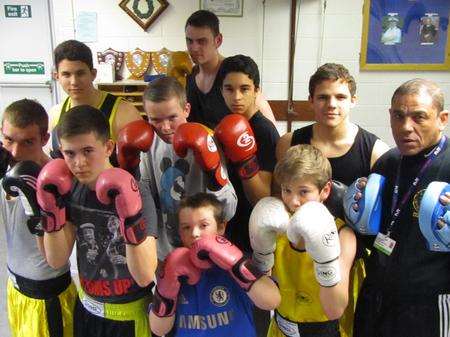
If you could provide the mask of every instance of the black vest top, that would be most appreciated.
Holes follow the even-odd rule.
[[[192,73],[188,76],[186,89],[187,99],[191,106],[191,111],[188,117],[188,122],[195,122],[203,124],[207,126],[211,129],[214,129],[224,117],[230,113],[230,111],[226,105],[221,92],[217,76],[215,79],[212,87],[208,93],[201,92],[196,83],[195,78],[199,71],[198,66],[194,66]]]
[[[332,168],[332,178],[345,184],[349,185],[355,181],[358,177],[367,177],[370,172],[370,166],[371,156],[374,145],[378,138],[378,137],[358,126],[358,131],[353,144],[347,153],[339,157],[328,158]],[[308,125],[308,126],[295,130],[292,135],[291,146],[302,144],[310,144],[313,133],[313,125]]]

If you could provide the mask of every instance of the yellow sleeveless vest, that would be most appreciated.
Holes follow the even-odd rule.
[[[114,95],[115,100],[112,106],[112,108],[104,106],[106,98],[110,94],[104,91],[101,91],[101,98],[99,104],[95,107],[104,113],[109,112],[108,124],[109,123],[110,130],[112,130],[113,121],[115,120],[117,110],[120,103],[122,99],[121,97],[115,97]],[[61,109],[58,114],[53,117],[54,118],[53,125],[57,125],[62,114],[71,108],[71,98],[67,97],[64,102]],[[112,132],[110,137],[114,138],[113,137]],[[105,111],[103,110],[110,110],[111,111]]]
[[[282,316],[292,321],[300,323],[305,322],[322,322],[329,321],[321,306],[319,295],[320,287],[315,278],[313,261],[307,252],[294,249],[291,245],[285,234],[277,238],[273,276],[277,281],[280,289],[281,299],[281,303],[277,310]],[[356,303],[356,298],[365,275],[364,263],[361,258],[355,261],[351,271],[349,289],[349,302],[344,314],[340,320],[341,336],[352,336],[354,310]],[[338,230],[345,225],[341,219],[337,218],[336,223]]]

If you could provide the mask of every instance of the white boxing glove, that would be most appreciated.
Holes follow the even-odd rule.
[[[320,285],[327,287],[331,287],[338,283],[341,279],[339,262],[340,248],[339,238],[337,228],[333,216],[322,203],[311,201],[302,205],[293,216],[290,221],[287,230],[287,236],[290,242],[296,246],[302,237],[304,240],[306,250],[314,261],[314,265],[316,278]]]
[[[276,246],[276,240],[277,234],[285,233],[287,225],[289,221],[289,215],[283,203],[280,199],[273,197],[264,197],[254,207],[249,220],[249,231],[250,241],[253,251],[253,260],[261,271],[266,272],[270,270],[274,264],[274,253]]]

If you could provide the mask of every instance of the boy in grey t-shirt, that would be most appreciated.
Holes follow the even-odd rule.
[[[201,192],[213,193],[224,204],[226,221],[230,220],[234,215],[237,203],[237,198],[233,187],[228,180],[226,169],[222,163],[222,158],[216,146],[210,130],[198,123],[186,123],[190,110],[190,105],[186,100],[186,94],[184,89],[173,77],[165,77],[153,81],[149,84],[144,94],[144,106],[151,128],[155,132],[148,151],[142,154],[140,164],[141,183],[150,186],[157,210],[158,216],[158,258],[161,262],[173,248],[181,245],[178,233],[178,225],[177,214],[179,202],[183,197]],[[143,132],[133,132],[137,140]],[[126,132],[127,126],[121,131]],[[128,144],[128,149],[134,145]],[[122,156],[119,152],[119,161]],[[119,134],[119,143],[121,138]]]
[[[36,238],[36,234],[41,234],[39,215],[35,192],[36,179],[41,167],[51,159],[44,153],[43,148],[49,139],[48,128],[48,117],[44,108],[34,100],[22,99],[9,105],[4,112],[2,122],[2,138],[3,144],[0,148],[2,160],[1,165],[10,168],[3,179],[0,188],[0,221],[6,230],[8,279],[7,292],[8,315],[10,327],[13,336],[22,337],[38,337],[44,335],[59,335],[72,336],[73,324],[73,309],[77,295],[75,287],[70,276],[69,267],[67,263],[56,269],[50,267],[41,253]]]

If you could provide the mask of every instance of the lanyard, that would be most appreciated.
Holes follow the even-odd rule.
[[[446,136],[444,136],[440,139],[439,143],[428,157],[426,161],[422,166],[418,174],[413,181],[407,192],[404,195],[402,199],[398,203],[399,193],[400,178],[401,164],[401,160],[397,168],[396,178],[394,188],[392,199],[391,220],[388,228],[387,229],[387,236],[390,236],[393,227],[398,219],[402,209],[403,208],[413,192],[416,188],[420,180],[422,179],[425,172],[429,167],[433,161],[443,149],[446,146],[447,140]]]

